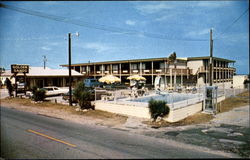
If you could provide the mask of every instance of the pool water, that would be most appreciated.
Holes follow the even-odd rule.
[[[158,100],[162,100],[166,102],[167,104],[169,103],[173,103],[185,100],[190,99],[197,97],[197,94],[188,94],[172,93],[168,93],[166,94],[159,94],[161,95],[156,94],[151,96],[136,98],[137,99],[132,99],[129,101],[138,102],[146,102],[150,101],[150,99]]]

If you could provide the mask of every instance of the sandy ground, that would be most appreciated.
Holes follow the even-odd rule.
[[[250,121],[249,117],[250,115],[249,110],[250,106],[241,106],[243,107],[235,108],[232,110],[231,111],[219,114],[217,114],[213,120],[210,122],[217,124],[227,124],[241,126],[250,128]]]

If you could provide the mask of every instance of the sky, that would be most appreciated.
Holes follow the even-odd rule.
[[[249,74],[249,9],[249,0],[236,1],[232,0],[230,1],[119,1],[15,1],[11,2],[3,1],[1,3],[10,7],[12,9],[0,8],[0,66],[10,70],[10,64],[26,64],[36,67],[43,66],[43,55],[47,58],[46,66],[55,69],[62,68],[60,65],[68,63],[68,32],[72,35],[71,43],[72,57],[72,64],[79,63],[135,59],[147,58],[168,57],[171,53],[176,52],[177,57],[192,57],[209,56],[210,52],[209,31],[213,30],[214,47],[213,54],[216,57],[224,58],[237,61],[234,65],[238,74]],[[78,37],[74,34],[77,32],[81,35]]]

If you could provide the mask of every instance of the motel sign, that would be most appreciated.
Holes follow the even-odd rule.
[[[16,64],[12,64],[11,67],[11,73],[16,73],[14,74],[21,73],[29,73],[29,65],[22,65]]]

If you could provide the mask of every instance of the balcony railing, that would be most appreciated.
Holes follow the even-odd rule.
[[[87,75],[94,76],[92,75],[101,76],[102,74],[106,75],[105,74],[124,75],[136,74],[149,75],[166,75],[170,75],[171,71],[170,71],[171,69],[152,69],[154,70],[148,69],[144,69],[142,70],[120,70],[108,71],[110,70],[102,71],[96,71],[94,74],[94,71],[86,72],[82,72],[82,74]],[[192,69],[172,69],[172,75],[174,75],[176,72],[176,75],[188,75],[192,74]]]

